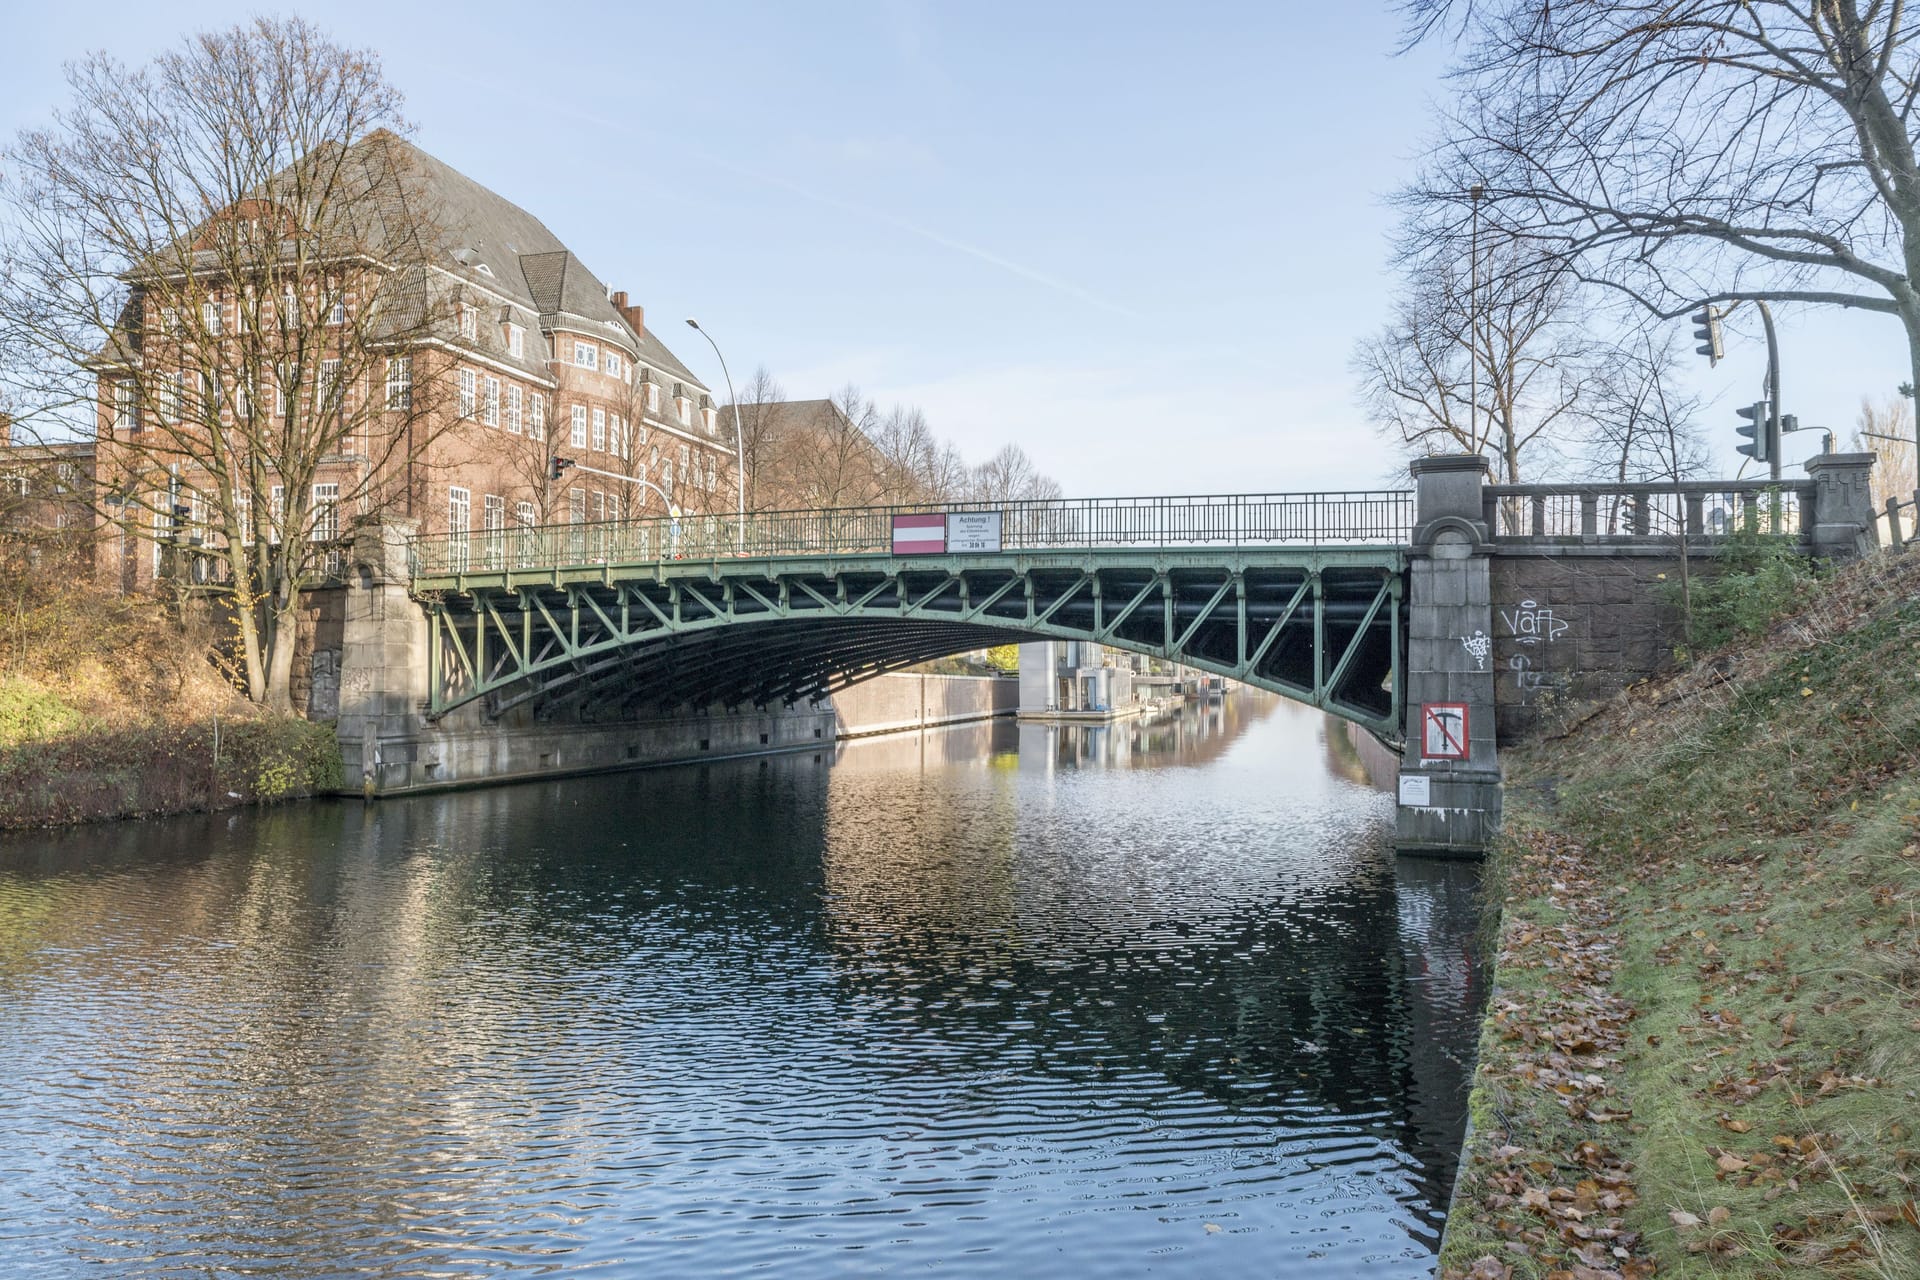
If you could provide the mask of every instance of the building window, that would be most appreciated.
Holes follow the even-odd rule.
[[[476,374],[471,370],[462,369],[458,373],[458,416],[463,419],[470,418],[474,415],[476,396]]]
[[[702,411],[704,429],[709,434],[713,434],[716,430],[716,410],[711,407],[706,407]]]
[[[690,447],[683,444],[678,447],[678,459],[680,471],[684,478],[688,476],[691,469],[690,464]],[[688,483],[693,483],[690,478]]]
[[[407,411],[411,409],[411,359],[407,355],[388,359],[386,369],[386,407],[392,411]]]
[[[330,358],[321,360],[318,387],[321,409],[330,412],[343,408],[344,398],[340,372],[341,361],[337,359]]]
[[[140,429],[135,392],[135,383],[131,380],[123,379],[112,383],[112,424],[114,429],[135,432]]]
[[[283,330],[292,329],[298,321],[298,300],[294,289],[291,284],[284,286],[278,313],[278,323]]]
[[[605,355],[605,372],[609,377],[618,378],[622,376],[622,356],[616,351],[609,349]]]
[[[450,566],[457,572],[465,571],[468,566],[468,548],[465,535],[469,534],[471,525],[470,490],[458,487],[449,487],[449,536],[454,540],[451,547]]]
[[[646,408],[648,412],[658,413],[660,408],[659,397],[659,384],[649,383],[646,389]]]
[[[690,425],[691,421],[690,411],[691,407],[691,400],[685,396],[677,396],[675,400],[677,419],[681,425]]]
[[[207,335],[218,336],[223,332],[223,304],[217,301],[202,302],[201,312],[203,326]]]
[[[317,544],[331,544],[340,538],[340,526],[338,512],[339,487],[337,483],[312,485],[312,541]]]
[[[606,512],[606,500],[607,496],[604,492],[596,490],[592,492],[592,518],[596,523],[605,521],[607,517]]]
[[[500,383],[497,377],[489,376],[484,379],[485,386],[484,411],[483,420],[486,426],[495,427],[500,426]]]
[[[717,474],[714,459],[708,458],[706,469],[706,487],[709,492],[717,489]]]
[[[537,520],[536,509],[533,503],[528,501],[520,501],[516,503],[515,513],[517,522],[524,527],[531,527],[535,525]]]
[[[546,435],[545,404],[544,394],[536,392],[531,395],[529,422],[529,437],[536,441],[544,440]]]
[[[284,486],[276,484],[271,486],[269,496],[269,521],[268,538],[270,542],[276,544],[281,540],[280,535],[281,526],[284,519]]]
[[[604,451],[606,447],[606,414],[603,408],[595,407],[592,411],[591,448],[597,451]]]
[[[607,500],[607,509],[608,519],[617,522],[622,518],[622,505],[620,496],[616,494],[609,494]]]
[[[616,457],[624,458],[628,455],[625,447],[624,424],[620,414],[611,414],[609,421],[609,447]]]
[[[522,413],[523,397],[522,389],[515,385],[509,387],[507,392],[506,425],[509,431],[516,434],[523,433],[523,417]]]
[[[496,495],[488,494],[483,496],[483,527],[486,544],[486,553],[490,567],[498,567],[504,553],[505,511],[504,499]]]
[[[472,340],[477,337],[477,312],[473,307],[463,304],[459,307],[459,333],[462,338]]]
[[[569,503],[569,514],[568,518],[570,524],[584,524],[586,520],[587,505],[585,492],[579,488],[569,489],[568,497]]]
[[[185,374],[181,373],[160,374],[159,385],[159,413],[161,422],[171,424],[178,423],[181,415]]]
[[[588,436],[588,412],[586,406],[574,405],[571,410],[570,446],[582,449],[587,446]]]
[[[234,507],[237,527],[241,544],[250,546],[253,542],[252,503],[252,490],[240,489],[234,492]]]
[[[343,298],[335,298],[329,305],[327,323],[332,326],[340,326],[346,324],[346,305]]]
[[[524,327],[517,324],[509,324],[507,328],[508,346],[509,354],[515,357],[521,357],[524,353]]]
[[[576,341],[574,345],[574,358],[573,363],[578,367],[593,370],[598,368],[598,348],[592,344]]]

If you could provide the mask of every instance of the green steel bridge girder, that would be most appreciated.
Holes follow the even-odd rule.
[[[417,576],[412,583],[430,618],[430,713],[436,717],[479,699],[496,716],[531,702],[537,714],[625,715],[638,707],[792,704],[884,672],[967,649],[1031,639],[1094,641],[1220,674],[1329,711],[1396,742],[1402,733],[1405,552],[1396,546],[1129,549],[897,557],[885,555],[728,558],[540,567],[488,566],[479,546],[467,571]]]

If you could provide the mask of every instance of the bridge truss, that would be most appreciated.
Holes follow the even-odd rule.
[[[724,544],[708,557],[533,568],[447,558],[417,568],[413,585],[431,620],[431,716],[479,701],[493,717],[530,704],[535,715],[609,719],[684,706],[764,707],[821,698],[862,679],[956,652],[1026,639],[1084,640],[1178,662],[1270,690],[1361,724],[1389,741],[1401,736],[1404,553],[1396,546],[1101,548],[980,554],[726,555]]]

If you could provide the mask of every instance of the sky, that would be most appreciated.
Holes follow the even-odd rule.
[[[828,396],[850,382],[883,403],[913,403],[973,462],[1015,442],[1074,496],[1374,488],[1405,483],[1403,450],[1366,425],[1349,365],[1355,343],[1386,322],[1394,283],[1386,257],[1394,217],[1384,200],[1417,163],[1445,88],[1443,50],[1397,54],[1399,28],[1388,0],[1230,4],[841,2],[582,5],[426,5],[335,1],[297,10],[347,44],[378,50],[423,148],[538,215],[596,274],[646,308],[647,324],[724,398],[719,361],[683,318],[695,315],[718,342],[737,385],[764,365],[793,399]],[[61,65],[95,48],[138,64],[196,30],[244,21],[258,3],[28,5],[8,18],[9,74],[0,81],[0,136],[43,123],[66,95]],[[1903,333],[1892,318],[1822,310],[1783,316],[1783,403],[1802,420],[1850,432],[1863,394],[1882,398],[1908,377]],[[1765,359],[1757,337],[1731,335],[1728,360],[1692,371],[1715,459],[1733,474],[1735,407],[1756,399]],[[1790,461],[1818,449],[1811,431],[1788,445]]]

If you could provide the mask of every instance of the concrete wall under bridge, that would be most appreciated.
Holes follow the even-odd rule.
[[[1014,714],[1018,682],[999,678],[892,673],[843,689],[822,703],[766,711],[709,709],[599,723],[560,723],[512,714],[493,721],[474,706],[401,734],[375,732],[370,741],[363,721],[360,736],[340,735],[349,792],[387,795],[805,749],[847,738],[920,729]]]

